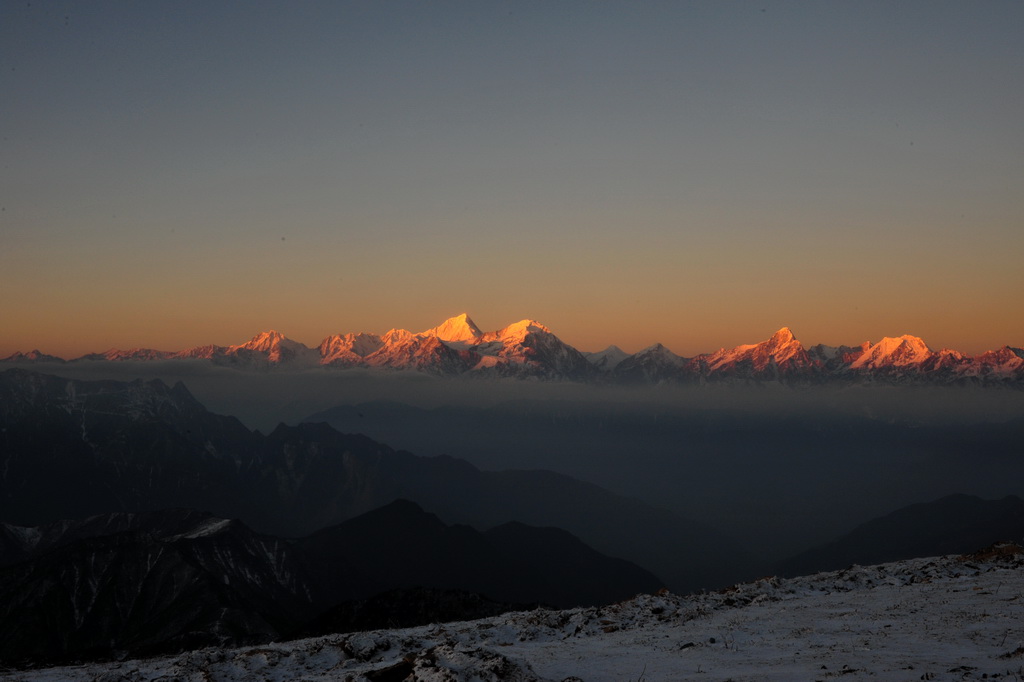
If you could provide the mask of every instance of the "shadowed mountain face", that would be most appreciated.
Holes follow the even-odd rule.
[[[667,512],[547,470],[486,472],[452,457],[419,457],[389,448],[362,436],[341,434],[325,424],[282,425],[268,436],[246,430],[235,419],[207,413],[180,384],[171,389],[159,382],[80,382],[15,370],[1,373],[0,497],[6,520],[27,526],[115,511],[140,511],[176,506],[204,509],[220,517],[239,518],[260,532],[286,536],[306,535],[404,497],[436,512],[444,521],[486,528],[513,521],[566,529],[601,552],[633,561],[655,572],[673,589],[687,590],[728,584],[751,572],[746,556],[719,535]]]
[[[483,534],[467,526],[448,526],[413,503],[401,500],[294,542],[254,533],[243,524],[188,510],[169,510],[139,514],[118,513],[30,528],[0,524],[0,660],[18,664],[163,653],[206,646],[239,646],[336,628],[347,630],[380,622],[368,609],[407,610],[386,617],[408,625],[489,615],[513,608],[514,603],[564,607],[599,605],[658,590],[662,582],[630,562],[604,557],[564,531],[517,525],[512,539],[503,532]]]
[[[412,502],[401,500],[305,538],[297,543],[312,563],[326,570],[320,582],[327,582],[336,568],[350,567],[364,578],[365,586],[357,590],[334,580],[335,600],[365,597],[392,587],[409,588],[420,586],[474,591],[504,602],[523,603],[538,602],[561,608],[586,604],[607,603],[630,597],[638,591],[653,592],[664,586],[657,577],[631,563],[601,555],[565,531],[552,528],[537,528],[513,522],[482,533],[465,525],[447,525]]]
[[[566,585],[570,587],[563,603],[608,603],[628,598],[622,586],[645,585],[644,592],[652,593],[659,589],[660,581],[645,571],[639,571],[635,565],[622,559],[610,559],[601,555],[565,531],[557,528],[537,528],[517,522],[510,522],[489,530],[485,534],[490,543],[497,547],[506,559],[506,564],[517,574],[533,576],[530,583],[513,580],[506,583],[513,591],[506,594],[506,598],[517,601],[527,601],[531,593],[550,594],[549,599],[555,599],[557,586]],[[618,592],[618,596],[607,600],[612,591]]]
[[[966,553],[1004,540],[1024,542],[1024,501],[1014,495],[997,500],[987,500],[967,495],[951,495],[932,502],[911,505],[863,524],[834,542],[805,552],[779,564],[777,571],[785,575],[803,575],[821,571],[837,570],[853,564],[867,565],[918,557]]]
[[[241,524],[183,509],[143,514],[118,513],[30,529],[0,524],[0,658],[17,662],[66,660],[81,657],[109,657],[121,652],[143,655],[193,648],[266,641],[291,632],[315,613],[314,586],[305,578],[305,569],[293,547],[280,539],[257,535]]]
[[[239,503],[239,492],[224,484],[238,474],[238,453],[253,450],[260,441],[236,419],[209,414],[181,383],[171,388],[159,381],[116,382],[112,381],[79,382],[18,370],[0,373],[0,503],[6,521],[35,524],[111,511],[133,511],[178,506],[226,512]]]

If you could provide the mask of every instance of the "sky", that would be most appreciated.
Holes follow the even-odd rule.
[[[32,0],[0,2],[0,357],[35,348],[67,358],[112,347],[175,350],[208,343],[232,345],[270,328],[311,346],[330,334],[428,328],[465,311],[486,331],[532,317],[581,350],[598,350],[614,343],[631,352],[658,341],[685,356],[763,340],[785,325],[804,343],[852,344],[910,332],[932,345],[971,352],[1024,343],[1024,4],[1017,2],[303,2],[52,2]]]

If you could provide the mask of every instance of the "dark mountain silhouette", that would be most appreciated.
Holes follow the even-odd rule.
[[[34,525],[114,511],[137,511],[176,507],[207,509],[222,516],[233,517],[243,492],[231,485],[239,466],[239,454],[256,449],[260,440],[236,419],[211,414],[179,383],[172,388],[160,381],[76,381],[20,370],[0,371],[0,505],[4,521]]]
[[[633,561],[659,574],[673,589],[686,590],[726,585],[749,574],[749,561],[717,534],[667,512],[566,476],[546,471],[484,472],[464,461],[449,457],[421,457],[392,449],[363,436],[340,433],[325,424],[281,425],[269,435],[248,431],[236,419],[208,413],[180,383],[172,388],[160,382],[76,381],[19,370],[0,372],[0,499],[4,520],[26,526],[117,511],[143,511],[171,507],[202,509],[220,517],[241,519],[259,532],[289,537],[307,535],[403,497],[437,513],[443,521],[486,528],[512,521],[564,528],[601,552]]]
[[[633,596],[637,585],[643,585],[642,592],[651,593],[664,586],[656,577],[628,561],[605,557],[562,529],[556,528],[537,528],[517,522],[510,522],[489,530],[484,535],[505,558],[508,566],[518,574],[531,576],[530,581],[508,581],[509,590],[497,594],[503,598],[515,601],[528,601],[539,598],[543,602],[560,607],[620,601]]]
[[[413,625],[491,615],[516,608],[515,604],[544,604],[561,607],[599,605],[658,589],[662,582],[636,565],[601,555],[563,531],[516,525],[514,542],[503,533],[483,534],[467,526],[448,526],[413,503],[401,500],[294,542],[255,533],[241,523],[181,508],[138,514],[117,513],[29,528],[0,524],[0,661],[24,665],[123,655],[142,656],[208,646],[240,646],[318,632],[394,625]]]
[[[240,523],[186,510],[170,510],[143,514],[117,513],[30,529],[0,525],[6,541],[0,563],[0,659],[16,663],[46,663],[83,658],[108,658],[122,653],[140,656],[208,646],[222,646],[269,641],[291,632],[314,615],[313,587],[305,577],[305,568],[289,542],[256,534]]]
[[[387,505],[299,540],[300,546],[312,564],[321,568],[320,582],[332,583],[335,601],[364,598],[390,588],[432,587],[442,589],[460,589],[493,595],[493,587],[515,578],[506,569],[501,557],[481,533],[468,526],[459,525],[449,526],[408,500],[397,500]],[[340,567],[351,567],[364,577],[361,586],[335,579],[333,575]]]
[[[834,542],[802,553],[779,564],[778,573],[790,576],[844,568],[852,564],[868,565],[911,558],[966,553],[1006,539],[1020,543],[1024,538],[1024,501],[1013,495],[997,500],[985,500],[975,496],[956,494],[930,502],[909,506],[863,524]]]
[[[627,561],[605,557],[561,529],[533,527],[513,522],[483,533],[464,525],[447,525],[414,503],[398,499],[388,505],[300,540],[298,545],[313,566],[320,567],[319,583],[332,585],[332,598],[362,598],[386,589],[422,587],[476,592],[506,603],[540,603],[559,608],[608,603],[633,596],[638,592],[654,592],[664,585],[657,577]],[[352,570],[366,578],[359,588],[334,577]]]

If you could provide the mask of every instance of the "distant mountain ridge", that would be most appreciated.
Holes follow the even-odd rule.
[[[206,510],[219,517],[241,519],[259,533],[295,537],[334,525],[402,497],[435,512],[446,522],[489,528],[513,521],[539,526],[563,528],[601,552],[645,565],[676,589],[700,589],[747,571],[745,553],[714,531],[633,499],[620,497],[600,487],[550,471],[484,471],[451,456],[423,457],[392,449],[365,436],[341,433],[324,423],[282,424],[268,435],[246,429],[237,419],[209,413],[180,382],[172,388],[160,381],[77,381],[15,368],[0,373],[0,520],[28,527],[111,512],[136,512],[175,507]],[[723,547],[722,556],[690,556],[697,547]]]
[[[828,544],[813,548],[777,564],[774,570],[783,575],[792,576],[841,569],[853,564],[866,565],[903,560],[917,557],[963,553],[1002,541],[1024,542],[1024,500],[1013,495],[994,500],[986,500],[973,495],[953,494],[930,502],[913,504],[859,525],[848,533]]]
[[[894,383],[916,382],[950,384],[1024,384],[1024,349],[1008,346],[973,356],[949,349],[932,350],[922,339],[908,334],[853,346],[804,346],[786,326],[764,341],[702,354],[689,358],[676,355],[659,343],[630,355],[613,346],[595,353],[582,352],[558,338],[548,327],[528,318],[492,332],[484,332],[464,313],[420,333],[395,328],[382,335],[361,332],[331,335],[313,349],[273,330],[260,333],[247,342],[230,346],[206,345],[174,352],[149,349],[112,350],[89,354],[69,361],[140,361],[200,359],[240,369],[352,367],[417,371],[443,376],[503,376],[622,383],[700,383],[724,381],[770,381],[797,383],[880,381]],[[2,362],[25,364],[66,361],[36,350],[7,357]]]

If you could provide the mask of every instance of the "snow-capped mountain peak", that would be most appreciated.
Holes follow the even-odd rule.
[[[330,336],[324,339],[319,346],[320,364],[325,365],[350,366],[358,364],[366,357],[381,348],[383,344],[382,338],[374,334],[361,333],[355,334],[349,333],[347,334]]]
[[[765,344],[765,350],[773,356],[778,365],[800,355],[806,351],[788,327],[783,327],[774,334]]]
[[[391,329],[381,337],[384,345],[391,345],[395,344],[408,343],[415,339],[419,336],[405,329]]]
[[[635,354],[637,357],[642,356],[656,357],[660,359],[681,365],[685,363],[685,359],[679,356],[660,343],[655,343],[639,351]]]
[[[905,367],[911,365],[918,365],[931,357],[934,353],[921,338],[910,335],[904,335],[897,337],[885,337],[875,344],[866,344],[864,351],[851,365],[851,369],[876,369],[888,367]]]
[[[421,336],[432,336],[446,342],[455,343],[476,343],[483,333],[465,312],[461,314],[448,319],[440,325],[420,333]]]
[[[572,377],[578,379],[592,375],[596,370],[579,351],[563,342],[545,326],[532,319],[524,319],[497,331],[484,333],[470,349],[482,357],[475,366],[474,370],[496,370],[502,373],[524,376],[543,376],[563,378]]]
[[[45,354],[37,349],[33,349],[27,353],[21,352],[16,352],[4,359],[5,362],[64,362],[64,359],[51,355]]]
[[[290,341],[281,333],[274,330],[269,330],[258,334],[248,341],[242,344],[229,346],[231,350],[242,349],[246,349],[261,352],[267,352],[277,347],[283,343]]]
[[[1018,365],[1024,362],[1024,349],[1016,348],[1005,345],[997,350],[988,351],[977,357],[984,359],[991,359],[996,362],[1001,363],[1011,363]]]
[[[599,369],[604,370],[612,370],[630,355],[615,345],[611,345],[601,351],[588,353],[584,353],[584,355],[590,363]]]
[[[551,330],[537,321],[530,319],[523,319],[504,328],[495,332],[490,332],[483,335],[483,342],[496,341],[508,342],[511,341],[519,341],[531,334],[541,333],[546,334],[552,334]]]
[[[275,365],[286,363],[314,364],[319,361],[319,351],[308,347],[301,343],[288,338],[283,334],[275,330],[269,330],[258,334],[245,343],[230,346],[220,351],[214,348],[211,357],[217,361],[239,366],[255,363],[256,367],[268,363]]]
[[[789,327],[783,327],[773,334],[768,341],[769,345],[779,347],[787,345],[796,340],[794,335]]]
[[[802,345],[795,337],[789,327],[782,327],[767,340],[757,344],[741,345],[731,349],[722,349],[707,357],[707,363],[710,371],[730,371],[742,364],[749,365],[755,375],[765,374],[774,376],[780,368],[785,371],[805,370],[815,364]]]

